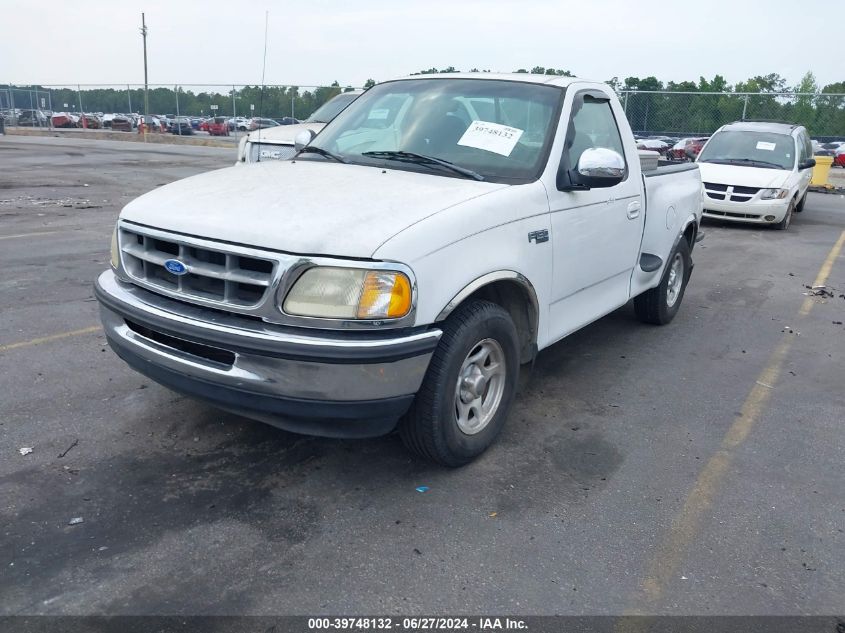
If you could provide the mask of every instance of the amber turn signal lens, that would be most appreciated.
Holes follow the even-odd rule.
[[[359,319],[399,318],[408,314],[411,308],[412,300],[411,284],[407,276],[402,273],[393,271],[368,271],[365,277],[357,314]]]

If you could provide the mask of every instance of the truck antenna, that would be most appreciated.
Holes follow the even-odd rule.
[[[267,53],[268,23],[269,11],[265,10],[265,17],[264,48],[262,70],[261,89],[259,103],[259,120],[257,140],[258,150],[256,161],[260,162],[261,153],[260,146],[262,123],[260,119],[263,117],[263,100],[265,88],[266,55]]]

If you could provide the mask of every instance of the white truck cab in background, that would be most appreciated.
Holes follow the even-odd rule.
[[[456,466],[470,461],[496,440],[513,402],[520,365],[531,361],[537,352],[634,299],[637,316],[648,323],[667,324],[680,309],[701,218],[701,181],[696,163],[642,172],[635,141],[615,93],[604,84],[563,77],[483,74],[407,78],[377,85],[356,99],[291,160],[262,161],[195,176],[157,189],[128,204],[120,214],[112,245],[112,266],[95,283],[106,334],[113,349],[136,370],[173,389],[285,429],[328,436],[370,437],[397,429],[409,448],[442,464]]]

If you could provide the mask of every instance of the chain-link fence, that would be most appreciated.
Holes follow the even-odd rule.
[[[145,112],[158,121],[169,121],[184,116],[192,118],[226,117],[233,132],[244,131],[248,119],[258,117],[286,123],[306,118],[325,102],[343,91],[352,90],[351,86],[315,86],[199,84],[151,85],[145,90],[143,84],[103,85],[0,85],[0,115],[8,126],[33,127],[108,128],[116,115],[127,115],[135,130]]]
[[[723,124],[739,120],[783,121],[804,125],[816,140],[845,140],[845,94],[665,92],[623,91],[619,95],[631,126],[638,137],[663,135],[673,137],[708,136]],[[303,119],[332,97],[352,86],[223,85],[219,84],[179,84],[175,85],[150,85],[146,93],[149,114],[169,120],[178,116],[196,117],[222,116],[242,123],[253,116],[276,120]],[[139,115],[145,113],[145,92],[142,84],[90,85],[43,86],[0,85],[0,114],[8,125],[47,127],[56,126],[109,127],[110,115],[118,113]],[[94,116],[80,117],[81,112]],[[231,131],[238,132],[237,123]],[[53,116],[65,113],[69,117]]]
[[[813,138],[820,140],[845,140],[845,94],[791,93],[726,93],[621,91],[619,95],[630,124],[636,135],[682,137],[708,136],[722,125],[735,121],[777,121],[805,125]]]

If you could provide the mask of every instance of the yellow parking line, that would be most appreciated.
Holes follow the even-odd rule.
[[[86,328],[65,332],[15,343],[4,345],[0,345],[0,352],[8,351],[25,347],[33,346],[75,336],[93,333],[101,330],[101,326],[93,326]]]
[[[35,232],[23,234],[10,235],[4,236],[0,236],[0,240],[4,240],[37,236],[56,234],[62,232],[57,230],[52,231],[47,231]]]
[[[772,354],[746,399],[738,415],[724,437],[720,447],[704,467],[678,515],[674,520],[667,536],[646,568],[646,573],[640,587],[647,606],[660,598],[666,585],[677,575],[684,554],[697,535],[700,521],[713,502],[720,484],[732,462],[736,448],[740,446],[762,415],[781,372],[784,361],[791,346],[796,337],[786,333]],[[824,261],[813,286],[824,285],[845,244],[844,230]],[[800,308],[799,316],[807,316],[815,303],[813,297],[807,297]],[[632,615],[643,612],[639,607],[627,612]]]

